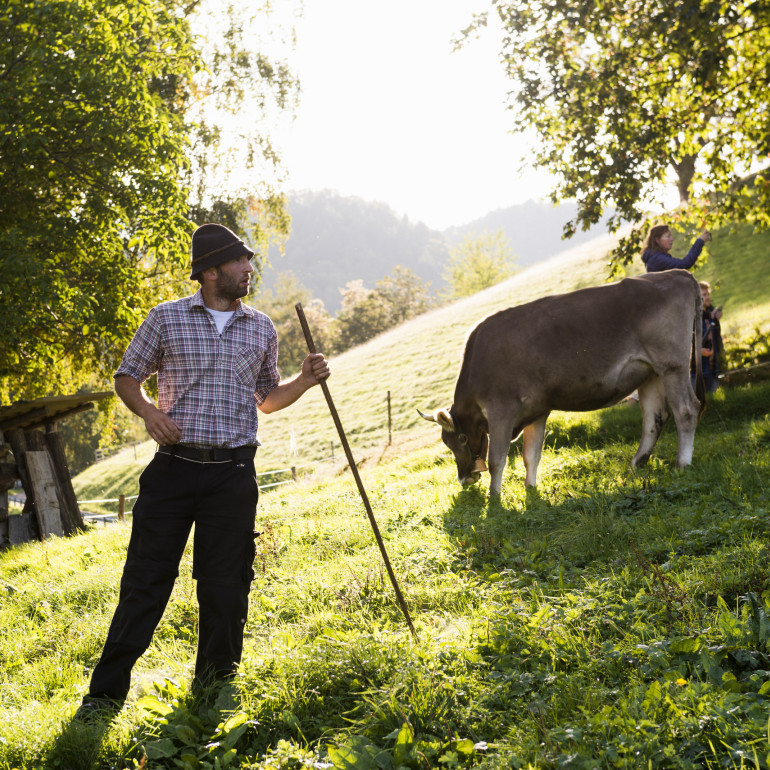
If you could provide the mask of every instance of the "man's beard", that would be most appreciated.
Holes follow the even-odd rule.
[[[215,285],[215,291],[218,296],[231,302],[247,295],[249,290],[249,285],[243,286],[240,284],[240,280],[225,276],[220,270]]]

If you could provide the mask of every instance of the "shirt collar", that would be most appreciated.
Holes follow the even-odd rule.
[[[190,298],[190,307],[200,307],[204,308],[206,307],[204,302],[201,289],[198,289]],[[236,299],[236,307],[234,311],[235,318],[244,315],[244,306],[240,299]]]

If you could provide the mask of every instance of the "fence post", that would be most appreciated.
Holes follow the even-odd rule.
[[[388,445],[391,445],[392,441],[392,426],[391,403],[391,392],[389,389],[387,392],[387,399],[388,421]]]
[[[333,441],[330,442],[331,450],[331,459],[333,463],[334,461],[334,445]]]
[[[296,468],[297,467],[293,466],[291,468],[292,480],[297,483],[297,475]]]
[[[119,521],[124,521],[125,507],[125,498],[126,498],[125,494],[119,494],[118,518]]]

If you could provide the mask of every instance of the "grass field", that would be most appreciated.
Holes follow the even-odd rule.
[[[412,640],[393,596],[359,498],[347,473],[272,491],[261,501],[259,550],[243,665],[236,683],[205,706],[192,700],[187,689],[195,654],[196,614],[189,552],[153,645],[137,666],[130,701],[114,722],[94,727],[70,722],[112,616],[130,525],[118,525],[5,552],[0,564],[0,768],[251,767],[427,768],[442,767],[769,767],[770,668],[769,569],[770,384],[719,393],[712,401],[697,434],[695,464],[684,471],[675,470],[675,432],[667,428],[649,468],[636,473],[628,469],[639,429],[638,407],[621,406],[585,415],[556,415],[549,428],[539,490],[524,492],[520,457],[513,450],[501,504],[489,505],[482,487],[459,491],[448,454],[432,445],[363,469],[363,477],[420,640]]]
[[[196,606],[189,551],[154,642],[137,666],[129,702],[113,721],[90,726],[71,721],[99,653],[115,603],[130,524],[99,527],[77,537],[31,544],[0,554],[0,768],[330,768],[381,770],[440,768],[770,768],[770,474],[770,384],[721,391],[712,398],[697,434],[693,467],[676,470],[674,426],[667,427],[649,466],[636,472],[629,467],[640,429],[639,407],[622,405],[584,415],[555,414],[549,422],[538,490],[524,491],[522,462],[514,444],[500,502],[489,504],[483,485],[460,491],[452,458],[414,411],[449,403],[467,328],[492,310],[545,293],[597,282],[604,256],[596,251],[565,256],[557,273],[538,271],[423,317],[336,359],[331,387],[357,455],[363,458],[361,473],[419,638],[414,641],[403,620],[350,474],[338,466],[264,494],[259,509],[260,537],[243,664],[236,681],[201,703],[187,690],[195,657]],[[325,457],[334,430],[320,394],[314,396],[263,422],[262,469],[292,462],[287,437],[291,425],[304,457]],[[125,492],[153,449],[149,444],[91,468],[77,479],[80,499]],[[388,449],[381,413],[387,388],[399,394],[396,442]],[[758,315],[767,311],[759,277],[731,295],[736,317],[753,291]],[[712,277],[717,302],[746,273],[738,269],[734,279]],[[715,250],[704,271],[716,271],[722,256]]]

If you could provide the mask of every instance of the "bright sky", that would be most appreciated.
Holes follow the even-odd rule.
[[[498,60],[500,33],[489,30],[458,52],[453,52],[452,40],[487,3],[482,0],[305,0],[304,14],[296,26],[297,44],[292,63],[301,80],[301,98],[295,122],[276,136],[289,172],[285,190],[329,190],[387,204],[398,213],[437,229],[464,224],[493,210],[544,196],[551,187],[544,172],[519,173],[520,159],[528,152],[525,139],[509,134],[511,116],[504,103],[509,86]]]

